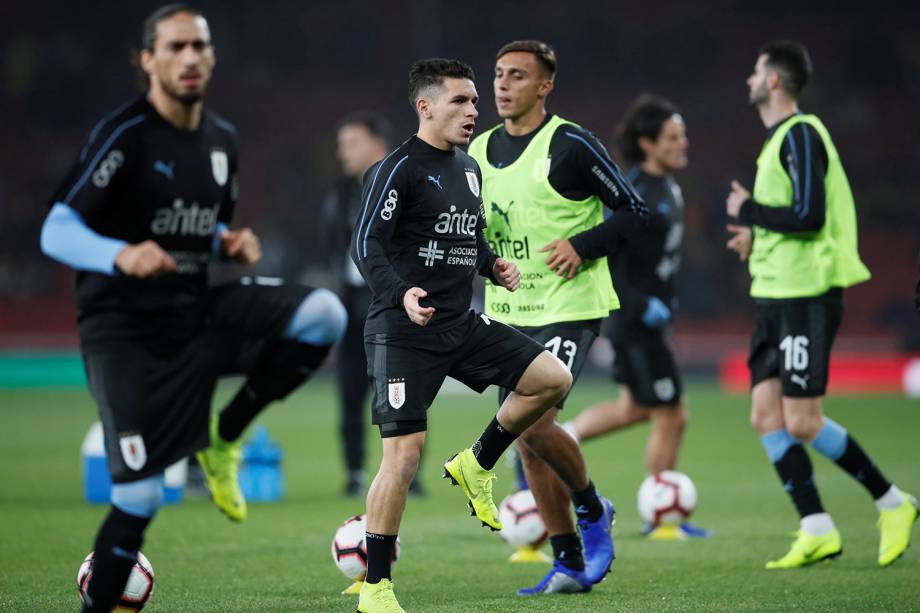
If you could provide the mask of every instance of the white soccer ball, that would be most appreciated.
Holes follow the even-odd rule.
[[[348,578],[354,581],[363,580],[367,571],[366,529],[367,523],[366,515],[362,514],[348,519],[338,528],[333,539],[331,548],[333,560],[340,571]],[[393,551],[392,562],[394,563],[400,558],[400,545],[398,536]]]
[[[648,476],[641,485],[638,492],[638,507],[639,513],[643,520],[654,526],[664,524],[679,525],[686,521],[695,508],[698,500],[697,490],[691,479],[686,475],[676,471],[667,470],[654,475]]]
[[[499,509],[499,518],[502,524],[500,536],[513,547],[538,546],[548,537],[545,526],[538,512],[535,500],[530,490],[521,490],[506,497],[501,503]]]
[[[123,593],[116,606],[119,610],[140,611],[145,606],[152,596],[155,585],[154,571],[149,561],[142,553],[138,552],[137,558],[131,571]],[[80,597],[85,601],[85,596],[93,573],[94,563],[94,551],[86,556],[78,571],[77,580],[77,586]]]

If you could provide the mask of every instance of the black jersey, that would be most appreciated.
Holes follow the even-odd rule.
[[[472,279],[477,272],[490,278],[495,259],[482,232],[485,222],[480,190],[481,174],[476,161],[460,149],[446,151],[436,148],[413,136],[367,172],[364,177],[363,207],[352,238],[352,257],[374,294],[364,333],[415,334],[425,331],[440,331],[465,320],[472,296]],[[429,294],[419,302],[424,307],[435,307],[435,313],[425,328],[412,323],[404,309],[403,296],[408,289],[418,286]]]
[[[636,167],[630,171],[629,176],[637,191],[645,202],[649,211],[649,225],[639,240],[631,240],[611,258],[611,274],[621,302],[622,313],[619,319],[629,323],[641,318],[650,295],[657,297],[674,311],[677,306],[675,296],[675,276],[680,267],[684,203],[680,187],[671,175],[654,176]]]
[[[73,168],[52,197],[51,204],[62,203],[76,210],[90,228],[102,235],[135,244],[152,239],[177,261],[176,272],[148,279],[83,271],[76,272],[76,299],[80,334],[83,344],[128,335],[148,334],[187,336],[197,325],[207,284],[207,272],[218,223],[229,223],[237,197],[237,140],[235,127],[206,110],[199,127],[193,131],[180,130],[166,121],[142,95],[101,120],[91,133]]]

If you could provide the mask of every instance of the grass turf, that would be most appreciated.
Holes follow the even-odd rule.
[[[645,471],[642,460],[647,430],[644,426],[588,444],[585,451],[593,480],[619,509],[616,537],[618,558],[608,579],[588,594],[524,599],[514,596],[515,589],[536,583],[548,567],[506,563],[510,548],[468,516],[462,493],[439,478],[444,457],[472,442],[494,412],[494,395],[442,394],[430,413],[430,433],[422,475],[429,496],[409,501],[401,530],[402,558],[394,568],[398,597],[407,611],[428,612],[659,611],[920,610],[920,545],[889,569],[877,568],[876,511],[863,489],[825,459],[813,453],[820,490],[843,535],[845,552],[838,560],[799,571],[765,572],[763,562],[785,552],[798,521],[748,423],[747,398],[725,395],[712,386],[697,384],[689,387],[688,399],[692,414],[679,468],[693,477],[701,495],[694,521],[717,532],[712,539],[677,543],[653,543],[639,537],[635,493]],[[363,501],[340,497],[343,478],[337,434],[337,409],[330,380],[318,380],[268,412],[261,421],[284,446],[288,496],[281,504],[251,504],[248,522],[232,525],[207,500],[192,498],[162,511],[148,532],[144,551],[155,568],[157,587],[147,611],[354,611],[356,599],[338,594],[348,583],[331,562],[330,542],[336,526],[348,516],[363,512]],[[107,509],[82,502],[78,446],[96,411],[85,390],[0,390],[0,611],[78,611],[75,574]],[[916,403],[893,396],[831,398],[827,411],[852,430],[889,477],[907,490],[920,494],[920,473],[914,454],[920,418]],[[568,402],[567,414],[614,393],[606,381],[581,381]],[[514,480],[502,462],[496,497],[510,493]],[[373,429],[368,436],[371,470],[379,459],[379,442]],[[233,388],[224,386],[219,397],[226,398]]]

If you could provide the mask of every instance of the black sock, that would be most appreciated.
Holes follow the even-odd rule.
[[[578,535],[574,533],[554,535],[549,538],[553,552],[554,558],[569,569],[581,571],[585,569],[585,565],[582,550],[582,544]]]
[[[322,362],[330,350],[330,346],[316,346],[294,341],[282,341],[272,345],[258,357],[243,386],[219,416],[218,431],[221,438],[226,441],[233,441],[240,437],[244,430],[268,404],[275,400],[282,399],[310,378],[313,372]]]
[[[482,433],[477,441],[473,444],[472,449],[474,455],[482,468],[489,470],[493,469],[498,459],[505,450],[516,440],[519,435],[509,431],[499,424],[496,416]]]
[[[572,501],[575,508],[576,517],[580,520],[586,520],[590,522],[597,521],[603,513],[603,507],[593,482],[589,481],[588,485],[583,491],[572,491]]]
[[[804,517],[816,513],[823,513],[824,509],[813,479],[813,468],[809,457],[802,444],[797,443],[790,446],[784,455],[773,464],[785,489],[790,496],[800,516]]]
[[[397,535],[386,535],[367,532],[366,537],[367,561],[367,573],[365,581],[371,584],[379,583],[382,578],[391,579],[391,566],[394,554]]]
[[[842,455],[836,460],[836,464],[852,476],[868,490],[874,499],[878,499],[890,489],[891,484],[884,476],[857,442],[851,436],[847,435],[846,447]]]
[[[119,601],[143,540],[143,533],[151,520],[126,513],[113,506],[100,529],[95,542],[93,568],[88,589],[88,603],[83,607],[86,612],[104,611],[108,613]]]

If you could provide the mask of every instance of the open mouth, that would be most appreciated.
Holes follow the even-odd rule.
[[[470,122],[462,125],[461,130],[464,135],[468,137],[472,135],[474,131],[474,122]]]

